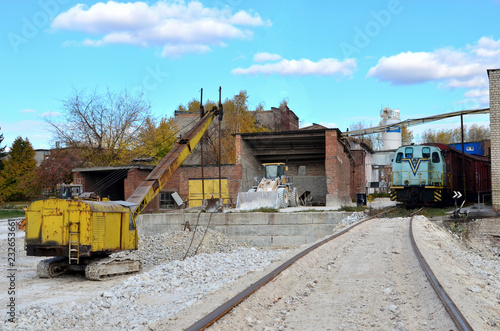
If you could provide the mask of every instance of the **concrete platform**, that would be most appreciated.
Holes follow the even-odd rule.
[[[311,243],[333,233],[334,229],[340,225],[343,219],[350,215],[350,212],[324,211],[326,212],[266,213],[213,213],[209,228],[221,232],[239,243],[247,243],[253,246],[269,248],[292,248]],[[140,215],[136,221],[140,236],[146,236],[177,231],[182,231],[187,223],[193,230],[196,225],[199,213],[178,213],[150,214]],[[199,227],[206,228],[210,217],[210,213],[200,213]]]

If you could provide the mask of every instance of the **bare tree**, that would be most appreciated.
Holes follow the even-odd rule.
[[[68,147],[73,147],[81,150],[87,162],[92,165],[113,165],[127,161],[133,158],[132,152],[138,141],[139,130],[151,113],[151,104],[145,99],[143,94],[131,95],[125,90],[116,94],[108,89],[101,95],[96,87],[93,92],[87,93],[74,89],[72,95],[62,102],[64,112],[62,120],[57,121],[50,118],[44,118],[51,127],[56,141],[61,141]]]
[[[360,141],[366,144],[371,148],[375,150],[380,150],[380,149],[382,145],[382,135],[379,133],[370,133],[372,134],[368,134],[362,135],[358,137]],[[363,129],[372,127],[371,122],[368,126],[364,121],[360,121],[356,123],[352,123],[349,128],[350,131],[362,130]]]

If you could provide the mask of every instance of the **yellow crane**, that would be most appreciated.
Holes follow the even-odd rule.
[[[141,267],[141,261],[125,258],[109,258],[110,254],[121,251],[138,249],[138,234],[135,220],[148,204],[162,189],[172,175],[195,148],[216,115],[222,120],[222,105],[219,99],[219,106],[205,113],[201,107],[201,118],[193,128],[179,140],[173,148],[161,161],[126,201],[99,201],[50,199],[35,201],[26,209],[26,228],[25,243],[28,256],[50,256],[54,257],[40,262],[37,267],[38,276],[44,278],[56,276],[69,270],[84,270],[87,278],[93,280],[99,280],[103,277],[139,271]]]

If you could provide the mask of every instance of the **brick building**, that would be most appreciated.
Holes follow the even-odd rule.
[[[500,212],[500,69],[488,69],[489,84],[490,104],[490,118],[491,162],[492,194],[492,199],[493,211]]]
[[[336,206],[345,205],[351,203],[351,176],[353,160],[345,140],[341,139],[339,129],[321,129],[239,134],[235,134],[236,146],[236,165],[221,165],[221,178],[227,190],[226,203],[235,204],[238,192],[246,191],[256,184],[255,178],[262,176],[262,163],[277,162],[285,162],[288,167],[286,174],[292,178],[300,196],[305,194],[313,204]],[[149,175],[154,166],[124,166],[120,167],[78,168],[73,170],[75,183],[81,183],[86,191],[98,191],[99,195],[114,200],[126,200],[140,183]],[[193,202],[191,186],[202,178],[201,165],[183,165],[174,173],[161,193],[147,207],[146,212],[175,208],[172,193],[176,192],[185,201]],[[219,166],[207,166],[203,167],[205,182],[210,181],[217,185],[219,174]],[[204,192],[209,192],[209,188]]]

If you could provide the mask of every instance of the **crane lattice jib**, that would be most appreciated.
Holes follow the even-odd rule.
[[[177,142],[170,152],[166,155],[143,182],[136,189],[127,201],[138,205],[132,215],[134,221],[148,204],[163,188],[169,179],[191,153],[199,142],[213,120],[214,116],[218,114],[218,110],[215,108],[205,114],[195,126]]]

